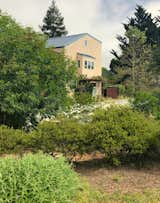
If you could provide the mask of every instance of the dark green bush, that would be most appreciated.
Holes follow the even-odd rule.
[[[7,203],[38,203],[42,202],[49,203],[66,203],[70,202],[74,198],[78,191],[80,185],[79,180],[76,174],[71,168],[69,164],[62,158],[55,160],[52,157],[41,154],[33,155],[29,154],[20,159],[15,159],[11,157],[5,158],[0,158],[0,202]]]
[[[92,96],[92,94],[87,92],[76,92],[75,95],[75,99],[76,103],[83,105],[89,104],[94,102],[95,100]]]
[[[139,111],[143,112],[147,114],[151,114],[156,115],[160,110],[159,105],[159,101],[158,97],[149,92],[137,92],[134,97],[134,98],[132,102],[133,108]]]

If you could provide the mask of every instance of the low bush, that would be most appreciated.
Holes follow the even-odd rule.
[[[75,99],[76,103],[83,105],[89,104],[94,102],[95,100],[92,96],[92,94],[87,92],[76,92],[75,95]]]
[[[38,149],[40,148],[42,150],[46,152],[52,152],[54,151],[63,153],[65,155],[74,156],[76,153],[83,154],[86,152],[85,143],[87,139],[87,135],[85,131],[85,125],[82,123],[77,122],[76,120],[68,119],[61,119],[58,123],[52,122],[44,122],[38,126],[38,130],[34,132],[34,142]]]
[[[81,155],[98,151],[106,155],[106,158],[117,166],[121,160],[130,160],[131,157],[133,161],[138,158],[142,158],[149,154],[155,153],[160,154],[159,145],[160,147],[160,122],[152,118],[147,116],[141,112],[139,112],[127,107],[112,107],[105,110],[100,109],[96,110],[94,114],[90,116],[90,120],[86,123],[76,119],[66,118],[63,117],[49,122],[45,121],[38,125],[37,129],[31,133],[26,134],[21,131],[14,130],[3,126],[1,128],[1,146],[0,153],[17,152],[25,151],[27,149],[34,151],[42,150],[44,152],[59,152],[64,154],[67,158],[72,159],[76,154]]]
[[[92,122],[88,126],[89,136],[91,141],[91,145],[96,149],[107,155],[105,156],[118,164],[118,157],[119,155],[124,158],[128,156],[140,156],[146,153],[149,148],[150,148],[150,144],[153,139],[160,134],[159,122],[158,122],[151,118],[146,118],[143,113],[140,113],[131,109],[122,107],[116,108],[113,107],[107,110],[98,110],[93,117]]]
[[[13,153],[20,152],[22,149],[23,151],[24,146],[23,139],[24,141],[25,133],[21,130],[16,130],[3,125],[1,126],[0,127],[0,155],[3,154],[9,153]]]
[[[55,160],[51,157],[40,153],[39,154],[33,155],[29,154],[20,159],[15,159],[11,157],[5,158],[0,158],[0,202],[6,203],[10,202],[14,203],[38,203],[42,202],[49,203],[66,203],[70,202],[74,198],[77,193],[80,186],[79,180],[75,172],[71,169],[70,165],[66,162],[64,158],[62,158]]]
[[[149,92],[137,92],[134,97],[133,101],[132,102],[133,108],[139,111],[143,112],[147,114],[151,114],[157,116],[159,111],[160,111],[159,105],[160,103],[160,101],[157,95],[155,95]]]
[[[151,144],[157,139],[160,134],[160,128],[159,122],[151,118],[145,117],[144,113],[140,113],[129,108],[119,107],[112,107],[106,110],[97,110],[93,116],[91,121],[87,123],[80,123],[79,121],[70,119],[63,119],[57,123],[51,122],[45,122],[39,125],[37,131],[35,131],[35,142],[38,147],[44,151],[57,151],[69,155],[83,154],[98,151],[106,154],[106,158],[117,164],[119,163],[119,157],[124,159],[131,156],[140,157],[144,155],[147,151],[151,149]]]

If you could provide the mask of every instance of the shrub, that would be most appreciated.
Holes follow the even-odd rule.
[[[25,136],[25,133],[21,130],[15,130],[6,126],[2,125],[1,127],[0,125],[0,155],[3,154],[9,153],[13,153],[20,152],[22,149],[23,151],[24,145],[23,140]]]
[[[85,133],[85,125],[76,121],[77,120],[67,119],[61,119],[60,122],[54,123],[56,122],[44,122],[38,126],[38,130],[35,133],[35,138],[38,148],[40,147],[43,151],[47,152],[52,151],[61,152],[66,155],[72,156],[76,154],[77,153],[82,154],[86,152],[85,145],[86,140],[87,136]]]
[[[133,158],[141,158],[146,155],[157,152],[157,154],[160,154],[159,148],[160,144],[160,125],[159,121],[147,116],[141,112],[139,112],[127,107],[112,107],[105,110],[100,109],[90,116],[90,120],[86,123],[81,121],[63,117],[49,122],[46,121],[38,125],[37,129],[31,133],[25,134],[20,131],[6,128],[2,126],[1,129],[1,146],[0,153],[17,152],[25,151],[28,148],[33,151],[41,150],[44,152],[59,152],[64,154],[67,158],[71,159],[78,154],[82,155],[86,153],[90,153],[98,151],[106,155],[106,158],[116,165],[122,160]]]
[[[151,143],[155,142],[156,137],[159,136],[160,132],[159,122],[151,118],[145,117],[144,113],[140,113],[129,108],[121,107],[112,107],[106,110],[97,110],[93,116],[91,121],[87,123],[81,123],[76,120],[68,119],[61,119],[58,123],[50,122],[44,122],[38,126],[38,130],[34,132],[35,134],[35,146],[47,152],[52,151],[56,151],[61,152],[70,156],[73,156],[77,154],[83,154],[98,151],[106,154],[106,158],[110,159],[115,164],[119,164],[119,156],[123,159],[127,157],[135,156],[135,157],[144,155],[147,151],[151,149]]]
[[[31,202],[38,203],[42,202],[51,203],[55,202],[58,203],[66,203],[71,201],[75,196],[77,192],[80,185],[77,175],[75,173],[64,159],[65,158],[61,158],[54,161],[52,157],[40,154],[33,155],[29,154],[20,159],[15,159],[11,157],[5,158],[7,159],[0,158],[0,202],[6,203],[10,202],[21,203],[27,203]]]
[[[93,103],[94,102],[94,98],[93,98],[91,93],[83,92],[76,92],[75,95],[75,101],[79,104],[83,105]]]
[[[123,157],[129,156],[142,155],[147,152],[150,146],[150,142],[159,134],[160,130],[159,123],[153,119],[145,117],[143,113],[140,113],[128,108],[115,108],[113,107],[107,110],[98,110],[93,117],[92,122],[88,125],[88,129],[90,140],[91,145],[97,150],[101,151],[101,152],[106,154],[109,159],[114,160],[114,158],[118,158],[118,155],[121,155]]]
[[[135,95],[133,100],[132,103],[133,106],[136,110],[141,111],[148,114],[155,114],[153,115],[157,114],[159,106],[159,101],[158,97],[154,96],[152,93],[148,92],[137,92]]]

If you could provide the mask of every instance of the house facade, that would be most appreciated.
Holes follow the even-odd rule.
[[[102,74],[102,45],[101,41],[100,41],[91,35],[87,33],[82,33],[84,34],[80,34],[68,36],[59,37],[51,38],[47,41],[47,47],[54,47],[54,50],[58,52],[64,52],[66,56],[67,56],[77,63],[77,71],[79,75],[82,75],[86,77],[84,78],[94,85],[93,86],[95,96],[101,96],[102,88],[102,78],[101,80]]]

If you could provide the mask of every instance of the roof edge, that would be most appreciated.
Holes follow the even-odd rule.
[[[84,33],[82,34],[87,35],[94,39],[100,43],[101,43],[103,42],[92,35],[88,33]]]

